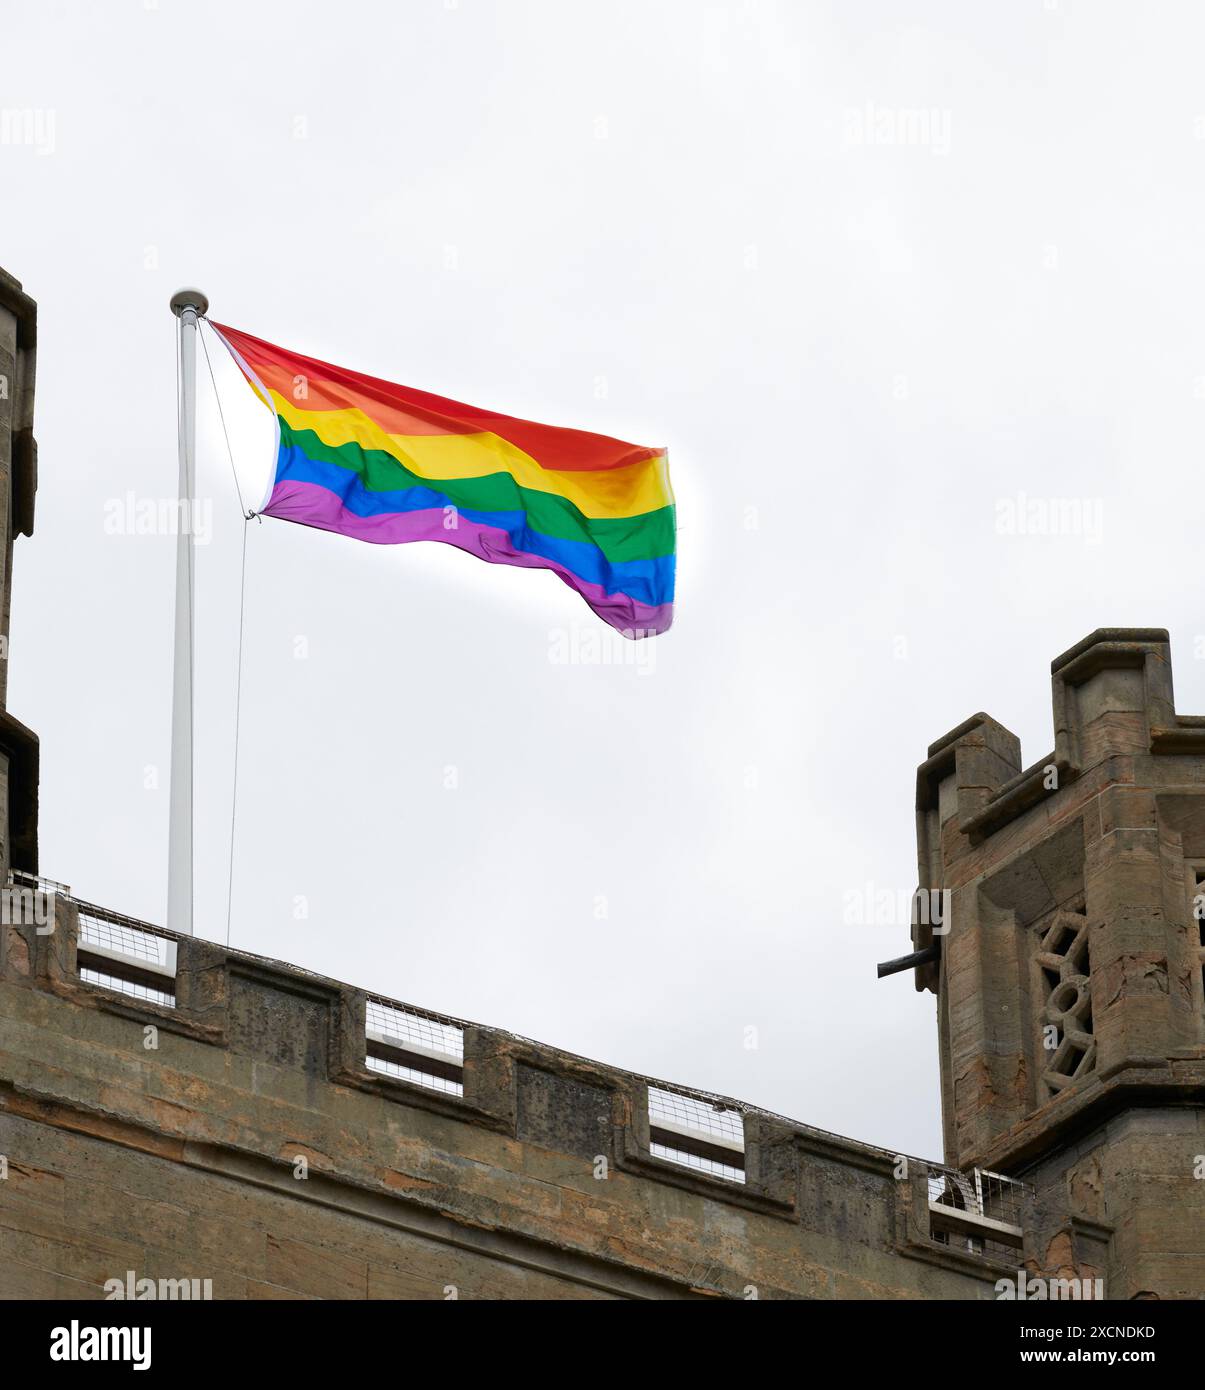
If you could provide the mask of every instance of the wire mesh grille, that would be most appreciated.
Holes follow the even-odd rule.
[[[655,1134],[650,1143],[651,1155],[708,1175],[740,1183],[746,1182],[743,1167],[744,1139],[743,1115],[738,1111],[724,1108],[698,1097],[649,1085],[647,1089],[649,1124]],[[726,1159],[713,1151],[717,1149],[732,1155]]]
[[[1031,1191],[1026,1184],[986,1170],[975,1169],[966,1173],[931,1165],[927,1174],[928,1197],[930,1205],[930,1235],[940,1244],[964,1246],[972,1254],[1012,1257],[1020,1245],[1019,1232],[1023,1225],[1026,1203]],[[980,1233],[960,1227],[942,1218],[943,1209],[962,1217],[999,1223],[1011,1229],[1011,1233],[996,1231],[986,1224]]]
[[[982,1213],[986,1218],[1015,1226],[1022,1224],[1024,1206],[1027,1190],[1024,1185],[999,1175],[982,1170],[976,1170],[980,1191]]]
[[[974,1192],[973,1181],[962,1174],[949,1174],[942,1170],[932,1171],[927,1174],[928,1198],[931,1203],[947,1206],[957,1210],[966,1210],[969,1202],[972,1208],[977,1207],[977,1199]],[[976,1209],[972,1214],[980,1214]]]
[[[743,1169],[706,1157],[654,1142],[650,1144],[650,1155],[696,1170],[706,1174],[739,1183],[745,1183],[745,1174]]]
[[[166,938],[114,921],[101,918],[81,911],[79,915],[80,942],[84,945],[91,945],[118,952],[133,959],[151,962],[166,967],[168,942]]]
[[[367,1002],[366,1026],[369,1033],[377,1035],[387,1043],[410,1053],[432,1053],[453,1067],[463,1067],[464,1048],[463,1031],[460,1027],[370,997]],[[367,1039],[366,1064],[370,1070],[453,1096],[464,1096],[463,1081],[373,1053],[374,1038]]]
[[[667,1122],[671,1125],[687,1127],[703,1136],[710,1136],[726,1147],[736,1144],[742,1152],[744,1145],[743,1117],[739,1111],[717,1108],[713,1103],[691,1096],[650,1086],[648,1090],[649,1118],[651,1126],[656,1127]]]
[[[369,1054],[366,1059],[367,1069],[395,1078],[411,1082],[442,1093],[462,1097],[464,1093],[463,1083],[421,1071],[394,1061]]]
[[[82,982],[111,989],[141,1000],[172,1008],[176,1006],[175,994],[142,983],[122,978],[104,971],[85,966],[80,968],[79,975]]]
[[[378,1033],[400,1047],[417,1047],[438,1053],[457,1064],[463,1064],[463,1032],[460,1028],[420,1014],[398,1008],[370,998],[367,1002],[366,1024],[369,1030]]]
[[[70,896],[70,889],[68,885],[22,870],[13,869],[10,876],[14,883],[21,884],[41,891],[54,893],[65,897]]]
[[[985,1170],[976,1169],[969,1173],[943,1169],[930,1169],[927,1177],[929,1202],[974,1216],[1014,1226],[1021,1225],[1027,1189],[1025,1184]]]

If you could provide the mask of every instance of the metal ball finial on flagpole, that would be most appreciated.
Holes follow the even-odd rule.
[[[171,297],[170,307],[179,320],[179,467],[175,606],[167,928],[181,934],[193,935],[193,882],[194,858],[193,794],[194,552],[196,406],[196,341],[199,317],[206,313],[210,303],[202,291],[182,288]]]

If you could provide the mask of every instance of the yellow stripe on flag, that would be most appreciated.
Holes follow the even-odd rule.
[[[271,389],[274,409],[293,431],[312,430],[328,445],[337,448],[353,442],[366,450],[381,450],[393,456],[414,474],[432,481],[477,478],[505,471],[522,486],[564,497],[589,518],[622,518],[652,512],[673,502],[665,454],[620,468],[593,472],[546,470],[522,450],[492,432],[419,435],[388,434],[359,408],[325,411],[308,411]]]

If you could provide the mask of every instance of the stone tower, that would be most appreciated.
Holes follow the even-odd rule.
[[[7,883],[10,868],[38,872],[37,828],[38,742],[36,736],[7,712],[7,688],[13,546],[17,534],[33,535],[37,456],[32,430],[36,344],[36,306],[15,280],[0,268],[0,520],[0,570],[2,586],[0,593],[0,884]]]
[[[1021,1177],[1034,1186],[1034,1221],[1026,1243],[1027,1261],[1038,1274],[1105,1278],[1106,1298],[1199,1297],[1205,1284],[1205,929],[1195,908],[1205,888],[1205,719],[1175,713],[1168,636],[1164,630],[1102,628],[1052,663],[1055,748],[1024,771],[1017,737],[983,712],[932,745],[916,779],[920,887],[949,890],[947,922],[913,926],[913,946],[931,956],[915,968],[916,987],[937,994],[945,1161]]]

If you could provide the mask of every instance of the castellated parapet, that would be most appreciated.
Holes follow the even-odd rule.
[[[982,1221],[949,1205],[949,1193],[974,1190],[974,1178],[720,1098],[638,1076],[502,1032],[431,1014],[283,964],[138,924],[57,891],[52,922],[0,925],[0,1151],[9,1166],[0,1187],[0,1298],[103,1297],[105,1282],[126,1277],[211,1279],[214,1298],[883,1298],[994,1299],[996,1281],[1016,1278],[1030,1218],[1028,1188],[1014,1184]]]
[[[917,988],[937,993],[946,1159],[952,1166],[994,1169],[1030,1179],[1036,1190],[1035,1252],[1042,1264],[1091,1265],[1104,1272],[1113,1296],[1199,1297],[1205,1290],[1205,987],[1205,719],[1175,712],[1168,633],[1159,629],[1101,629],[1052,662],[1055,747],[1024,771],[1017,737],[986,714],[978,714],[931,746],[917,777],[918,867],[922,888],[949,890],[949,920],[940,927],[913,926],[917,950],[939,945],[940,956],[916,969]]]

